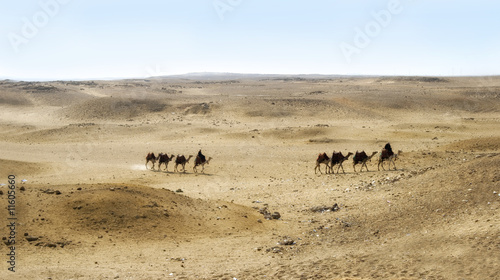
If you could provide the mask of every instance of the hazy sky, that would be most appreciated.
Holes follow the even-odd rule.
[[[12,1],[2,0],[0,12],[0,77],[16,79],[77,79],[143,77],[194,72],[219,72],[297,74],[442,75],[500,75],[500,1],[482,0],[475,1],[439,0],[345,0],[341,1],[327,0],[157,0],[130,1],[126,0],[33,0]]]

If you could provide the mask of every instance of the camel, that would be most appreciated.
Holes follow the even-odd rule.
[[[201,153],[201,149],[198,153],[198,154],[195,159],[195,163],[193,169],[194,172],[197,173],[197,169],[196,167],[200,165],[202,166],[202,169],[201,171],[203,174],[204,170],[204,165],[209,163],[212,158],[210,156],[207,161],[206,157]]]
[[[379,152],[376,152],[376,151],[372,153],[373,154],[369,156],[363,151],[358,153],[358,151],[357,150],[353,158],[353,166],[354,172],[356,172],[355,167],[356,165],[361,163],[361,167],[360,172],[362,171],[363,166],[365,167],[367,171],[369,171],[367,167],[366,162],[371,161],[371,158]]]
[[[327,155],[326,153],[321,154],[320,152],[316,161],[315,173],[316,175],[318,169],[321,175],[321,172],[322,174],[320,166],[322,164],[326,164],[325,171],[326,174],[329,168],[329,165],[330,159]]]
[[[157,158],[156,158],[154,153],[148,153],[146,157],[146,165],[145,163],[146,169],[148,169],[147,166],[148,162],[151,161],[153,165],[152,164],[152,169],[154,169],[155,161],[156,163]]]
[[[348,153],[347,156],[343,156],[341,152],[336,153],[335,150],[332,155],[331,161],[330,164],[330,169],[331,173],[335,173],[333,169],[334,165],[338,164],[337,173],[339,173],[340,168],[342,168],[344,175],[345,173],[342,163],[350,157],[353,153],[351,152]]]
[[[383,162],[388,160],[389,164],[389,171],[391,162],[392,162],[395,171],[397,169],[394,162],[402,152],[401,150],[398,150],[398,153],[395,154],[392,150],[392,148],[389,143],[387,143],[379,154],[378,159],[378,169],[380,172],[380,166],[382,166],[382,169],[385,170],[384,166],[383,168]]]
[[[162,170],[160,168],[162,164],[165,164],[165,170],[168,171],[168,163],[174,158],[174,154],[172,154],[169,158],[168,154],[159,153],[158,158],[157,158],[159,163],[158,168],[158,170]]]
[[[178,165],[182,165],[183,171],[184,172],[186,171],[185,166],[193,156],[191,155],[186,159],[184,155],[179,156],[178,154],[175,160],[175,164],[174,171],[177,172],[178,172]]]

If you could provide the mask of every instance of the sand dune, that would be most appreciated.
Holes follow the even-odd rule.
[[[0,159],[2,183],[6,184],[8,175],[16,175],[18,228],[16,238],[17,278],[86,279],[126,278],[136,279],[498,279],[500,275],[500,217],[500,178],[497,170],[500,163],[499,96],[498,77],[330,77],[232,76],[228,78],[179,77],[116,81],[0,82]],[[352,158],[342,164],[346,174],[314,174],[317,153],[379,151],[388,142],[402,153],[395,162],[397,169],[378,170],[377,157],[368,162],[368,171],[353,172]],[[186,166],[186,172],[173,172],[174,162],[164,170],[145,168],[145,157],[148,152],[195,156],[199,150],[212,159],[203,173],[193,173],[194,157]],[[1,185],[0,208],[7,208],[7,185]],[[0,278],[12,277],[4,260]],[[0,232],[7,239],[8,234],[4,227]]]

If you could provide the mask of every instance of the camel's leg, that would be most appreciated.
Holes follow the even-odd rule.
[[[379,167],[382,166],[382,168],[385,172],[384,163],[384,161],[383,160],[379,162]],[[380,172],[380,167],[379,170]]]
[[[339,163],[339,164],[337,168],[337,174],[339,174],[339,173],[341,166],[343,170],[342,163]]]
[[[353,166],[354,172],[356,172],[355,165],[354,163]],[[361,166],[361,168],[362,168],[362,167]]]
[[[395,165],[394,159],[391,159],[390,162],[392,162],[393,166],[394,166],[394,170],[398,170],[397,169]],[[389,170],[390,168],[390,164],[389,165]]]
[[[361,168],[361,170],[363,166],[365,166],[367,173],[369,171],[367,167],[366,162],[363,162],[363,164]]]

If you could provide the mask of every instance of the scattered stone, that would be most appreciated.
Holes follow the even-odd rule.
[[[321,213],[330,211],[333,212],[340,210],[340,209],[337,203],[335,203],[332,207],[320,206],[312,207],[310,210],[313,212],[321,212]]]
[[[269,212],[267,207],[266,207],[259,209],[259,213],[263,214],[265,219],[269,220],[276,219],[280,219],[281,217],[280,213],[278,212],[273,212],[271,215],[271,212]]]
[[[20,191],[25,191],[26,190],[24,186],[21,186],[20,189]]]
[[[83,189],[80,187],[76,189],[79,191]]]
[[[279,253],[281,253],[283,251],[282,247],[277,246],[275,247],[274,247],[266,249],[266,252]]]
[[[341,221],[342,226],[345,227],[351,227],[352,226],[351,223],[345,221]]]
[[[46,194],[52,194],[61,195],[62,193],[62,192],[58,190],[47,189],[45,190],[39,190]]]
[[[157,202],[152,201],[150,202],[151,204],[144,205],[143,207],[146,208],[160,207],[157,203]]]
[[[283,240],[278,242],[279,245],[282,245],[287,246],[294,245],[296,244],[294,240],[288,237],[285,237]]]
[[[0,195],[3,195],[3,191],[1,189],[0,191]]]
[[[12,243],[5,237],[3,237],[2,240],[6,246],[10,246],[14,244],[10,244]]]
[[[183,193],[183,190],[181,189],[177,189],[176,192],[179,193]]]
[[[29,236],[29,235],[25,237],[28,242],[31,242],[39,240],[39,237],[35,236]]]

